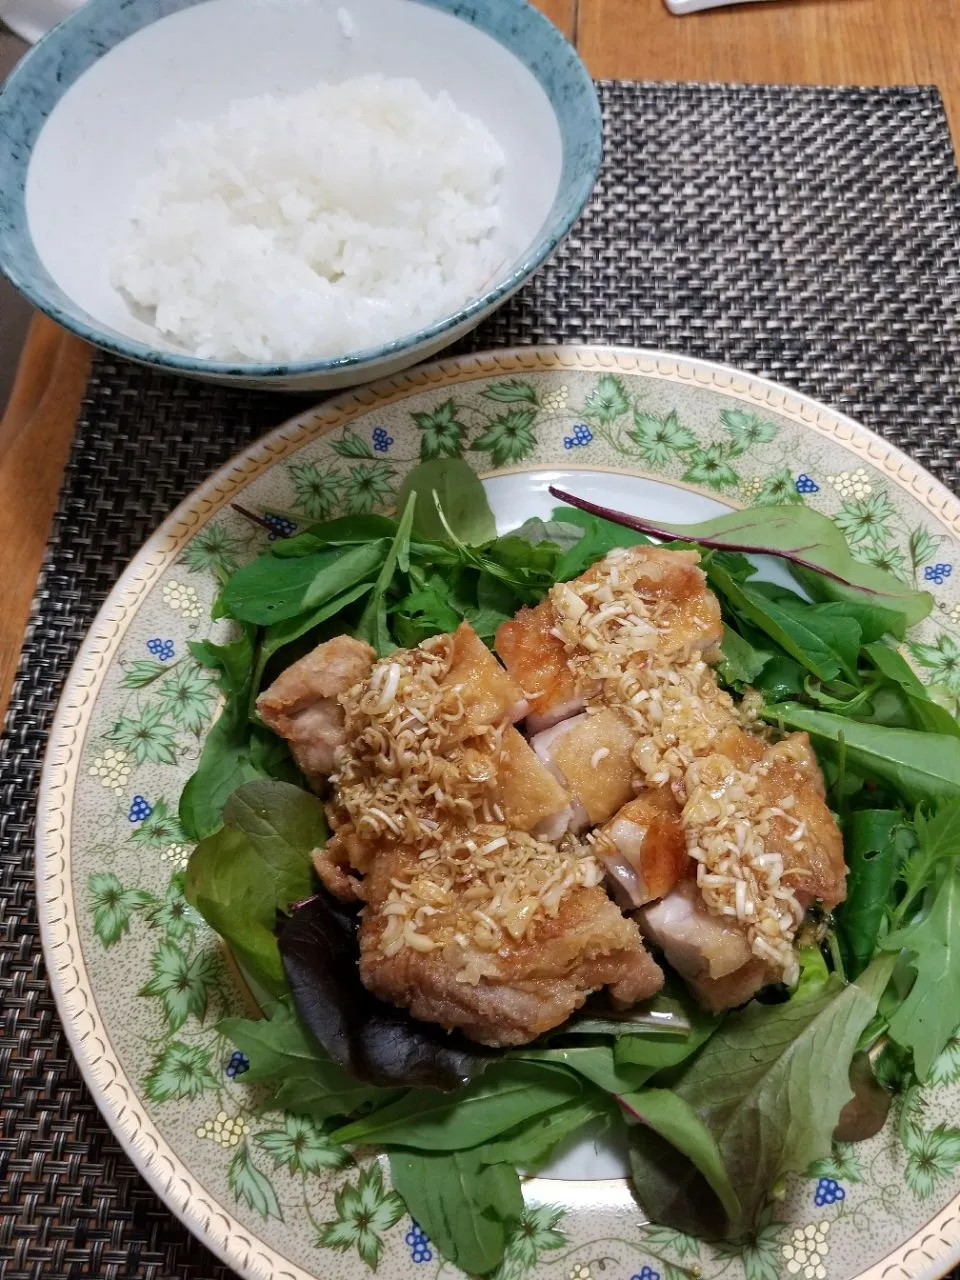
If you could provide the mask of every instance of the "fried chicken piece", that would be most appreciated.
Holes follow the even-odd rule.
[[[531,741],[531,747],[572,797],[574,812],[571,828],[576,831],[606,821],[634,794],[633,782],[636,770],[631,756],[637,733],[615,709],[598,707],[563,721],[537,734]]]
[[[610,583],[632,586],[656,621],[659,656],[680,663],[702,654],[709,662],[718,658],[722,629],[719,603],[709,590],[696,551],[665,550],[654,545],[613,551],[568,585],[570,596],[585,585]],[[559,628],[560,618],[553,596],[564,589],[557,586],[548,598],[532,609],[522,609],[513,620],[500,625],[494,647],[530,702],[529,730],[534,733],[547,728],[581,709],[596,692],[596,685],[575,676]]]
[[[685,980],[700,1003],[711,1012],[736,1007],[746,1002],[763,986],[776,979],[776,973],[753,955],[744,930],[736,923],[709,913],[694,880],[688,878],[680,882],[661,900],[643,908],[636,916],[642,933],[662,950],[667,961]]]
[[[369,674],[376,654],[367,643],[342,635],[321,644],[281,673],[277,678],[257,699],[257,709],[264,723],[280,736],[288,740],[296,763],[312,786],[319,786],[333,769],[335,750],[344,743],[344,714],[337,698]]]
[[[537,900],[517,898],[510,909],[511,868],[496,868],[493,873],[494,887],[508,907],[494,918],[481,908],[491,904],[482,861],[464,859],[459,882],[444,891],[446,862],[438,872],[425,865],[418,851],[403,847],[384,848],[374,860],[361,888],[366,905],[360,931],[360,974],[365,985],[378,996],[409,1010],[414,1017],[459,1029],[474,1040],[493,1046],[523,1045],[565,1021],[592,992],[609,985],[614,999],[629,1004],[653,995],[662,985],[664,975],[644,948],[636,923],[624,917],[595,880],[599,873],[592,862],[532,841],[517,850],[511,835],[511,852],[527,853],[535,866],[520,892],[548,882],[554,870],[568,876],[577,864],[587,873],[557,896],[553,915],[543,909],[549,888]],[[412,920],[429,904],[434,914],[422,914],[416,935],[407,938],[401,911],[404,897],[411,897]],[[478,842],[491,829],[477,828]]]
[[[667,894],[681,877],[688,862],[679,806],[669,786],[643,792],[625,804],[597,834],[592,848],[605,866],[616,896],[626,908],[638,908]]]
[[[788,881],[803,908],[818,900],[829,910],[844,900],[846,893],[846,869],[841,832],[825,802],[823,777],[806,733],[794,733],[771,745],[733,726],[717,741],[716,756],[731,763],[736,770],[758,769],[753,805],[767,816],[769,831],[764,837],[764,851],[782,858],[784,879]],[[724,799],[724,788],[713,786],[717,799]]]
[[[505,722],[515,723],[528,713],[528,702],[514,678],[504,669],[468,623],[463,622],[453,634],[450,665],[444,682],[460,692],[465,710],[467,725],[473,728]]]
[[[497,770],[498,797],[496,801],[507,825],[516,829],[533,833],[543,839],[557,840],[570,829],[575,814],[570,795],[553,773],[546,767],[528,743],[515,728],[509,727],[504,731]]]

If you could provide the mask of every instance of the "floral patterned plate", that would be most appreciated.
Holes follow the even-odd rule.
[[[181,892],[188,848],[177,821],[177,798],[219,705],[209,674],[192,660],[186,642],[217,629],[207,620],[217,575],[259,552],[265,540],[338,512],[389,509],[405,470],[422,458],[463,455],[484,477],[502,528],[550,510],[549,482],[665,519],[698,520],[730,507],[759,503],[806,503],[835,517],[858,555],[934,592],[937,607],[907,647],[921,677],[960,699],[960,503],[909,459],[848,419],[771,383],[697,361],[625,349],[530,348],[441,362],[334,400],[278,429],[220,471],[175,511],[130,565],[100,613],[76,661],[52,730],[42,789],[36,868],[47,965],[71,1044],[97,1101],[143,1176],[202,1240],[245,1277],[363,1279],[372,1269],[391,1280],[455,1275],[408,1216],[376,1159],[354,1164],[315,1124],[291,1114],[259,1114],[243,1076],[247,1063],[216,1030],[219,1018],[244,1006],[233,969]],[[758,1280],[935,1277],[960,1256],[960,1039],[937,1061],[932,1083],[870,1143],[840,1149],[801,1177],[791,1177],[747,1250],[723,1253],[674,1232],[647,1225],[611,1157],[578,1150],[526,1186],[527,1206],[496,1280]],[[266,517],[270,534],[231,507],[233,501]]]

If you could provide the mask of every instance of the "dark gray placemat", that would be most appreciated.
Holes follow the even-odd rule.
[[[600,87],[607,131],[606,161],[593,203],[561,253],[523,292],[470,340],[472,347],[551,341],[582,341],[654,346],[723,361],[785,381],[850,413],[906,449],[955,489],[960,489],[960,338],[957,311],[960,258],[957,175],[940,97],[934,89],[856,90],[603,83]],[[230,1274],[163,1208],[120,1150],[95,1107],[68,1052],[46,981],[36,926],[32,856],[36,790],[50,716],[77,646],[123,566],[175,503],[239,448],[295,412],[303,401],[179,382],[102,355],[96,359],[0,752],[0,989],[0,1274],[9,1280],[44,1277],[225,1277]]]

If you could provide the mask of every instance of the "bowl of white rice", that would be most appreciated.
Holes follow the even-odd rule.
[[[523,0],[204,0],[88,0],[27,55],[0,95],[0,270],[38,307],[86,339],[117,354],[180,374],[242,385],[299,390],[340,387],[384,376],[432,355],[467,332],[519,288],[563,240],[591,194],[602,151],[601,118],[592,83],[575,51],[545,17]]]

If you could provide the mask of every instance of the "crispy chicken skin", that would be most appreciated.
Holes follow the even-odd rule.
[[[557,778],[542,762],[530,745],[515,728],[509,727],[504,731],[497,772],[499,792],[498,803],[507,825],[552,841],[558,839],[570,828],[574,812],[570,795]]]
[[[806,733],[795,733],[774,744],[766,744],[742,730],[731,728],[717,742],[717,753],[741,770],[762,763],[765,767],[759,778],[756,792],[759,802],[773,809],[781,809],[783,816],[771,817],[766,849],[783,857],[785,876],[791,875],[797,897],[804,907],[817,900],[830,910],[846,897],[846,867],[841,833],[824,800],[823,779]]]
[[[380,942],[388,919],[375,906],[386,899],[393,881],[417,874],[417,851],[396,848],[384,851],[374,861],[361,889],[367,905],[360,934],[360,974],[365,985],[380,997],[410,1010],[414,1017],[459,1029],[478,1042],[495,1046],[523,1045],[566,1020],[591,992],[608,985],[614,999],[630,1004],[653,995],[663,985],[663,972],[645,950],[635,923],[625,918],[600,887],[578,887],[564,896],[557,916],[544,920],[532,938],[506,941],[495,953],[453,942],[444,949],[424,953],[407,946],[391,957],[384,957]],[[469,904],[461,894],[455,908],[454,931],[460,933],[471,927]],[[474,983],[461,980],[472,961],[476,968],[497,970]],[[450,928],[451,921],[442,914],[431,919],[431,930]]]
[[[708,588],[696,552],[664,550],[655,546],[636,546],[617,562],[622,578],[631,580],[650,606],[657,611],[664,640],[663,652],[679,661],[701,652],[708,661],[716,659],[723,632],[719,604]],[[558,617],[549,598],[533,608],[521,609],[514,619],[499,626],[495,643],[496,651],[530,702],[529,731],[536,733],[584,708],[589,691],[580,687],[569,666],[563,643],[554,632]],[[600,561],[575,581],[579,584],[597,582],[610,571],[607,561]]]
[[[605,821],[634,794],[633,783],[635,771],[631,755],[636,735],[624,718],[613,708],[597,707],[575,716],[538,733],[530,742],[533,750],[572,796],[575,808],[574,830]]]
[[[688,862],[684,835],[680,820],[680,808],[670,788],[666,786],[644,792],[628,802],[601,829],[594,844],[594,850],[604,863],[618,899],[626,908],[638,908],[667,894],[681,877]]]
[[[336,754],[330,817],[335,834],[313,860],[321,880],[337,897],[361,899],[360,974],[370,991],[427,1019],[491,1045],[523,1044],[566,1019],[594,991],[608,985],[615,1000],[629,1003],[658,991],[664,976],[645,949],[636,923],[626,918],[602,889],[602,869],[586,848],[564,836],[572,811],[570,795],[510,722],[527,708],[516,684],[466,624],[453,636],[384,658],[342,698],[347,738]]]
[[[347,636],[339,636],[321,644],[282,672],[277,678],[257,699],[257,709],[264,722],[280,736],[288,740],[296,763],[312,785],[318,786],[332,771],[335,749],[344,743],[344,715],[337,698],[369,674],[375,657],[375,651],[367,644]]]

